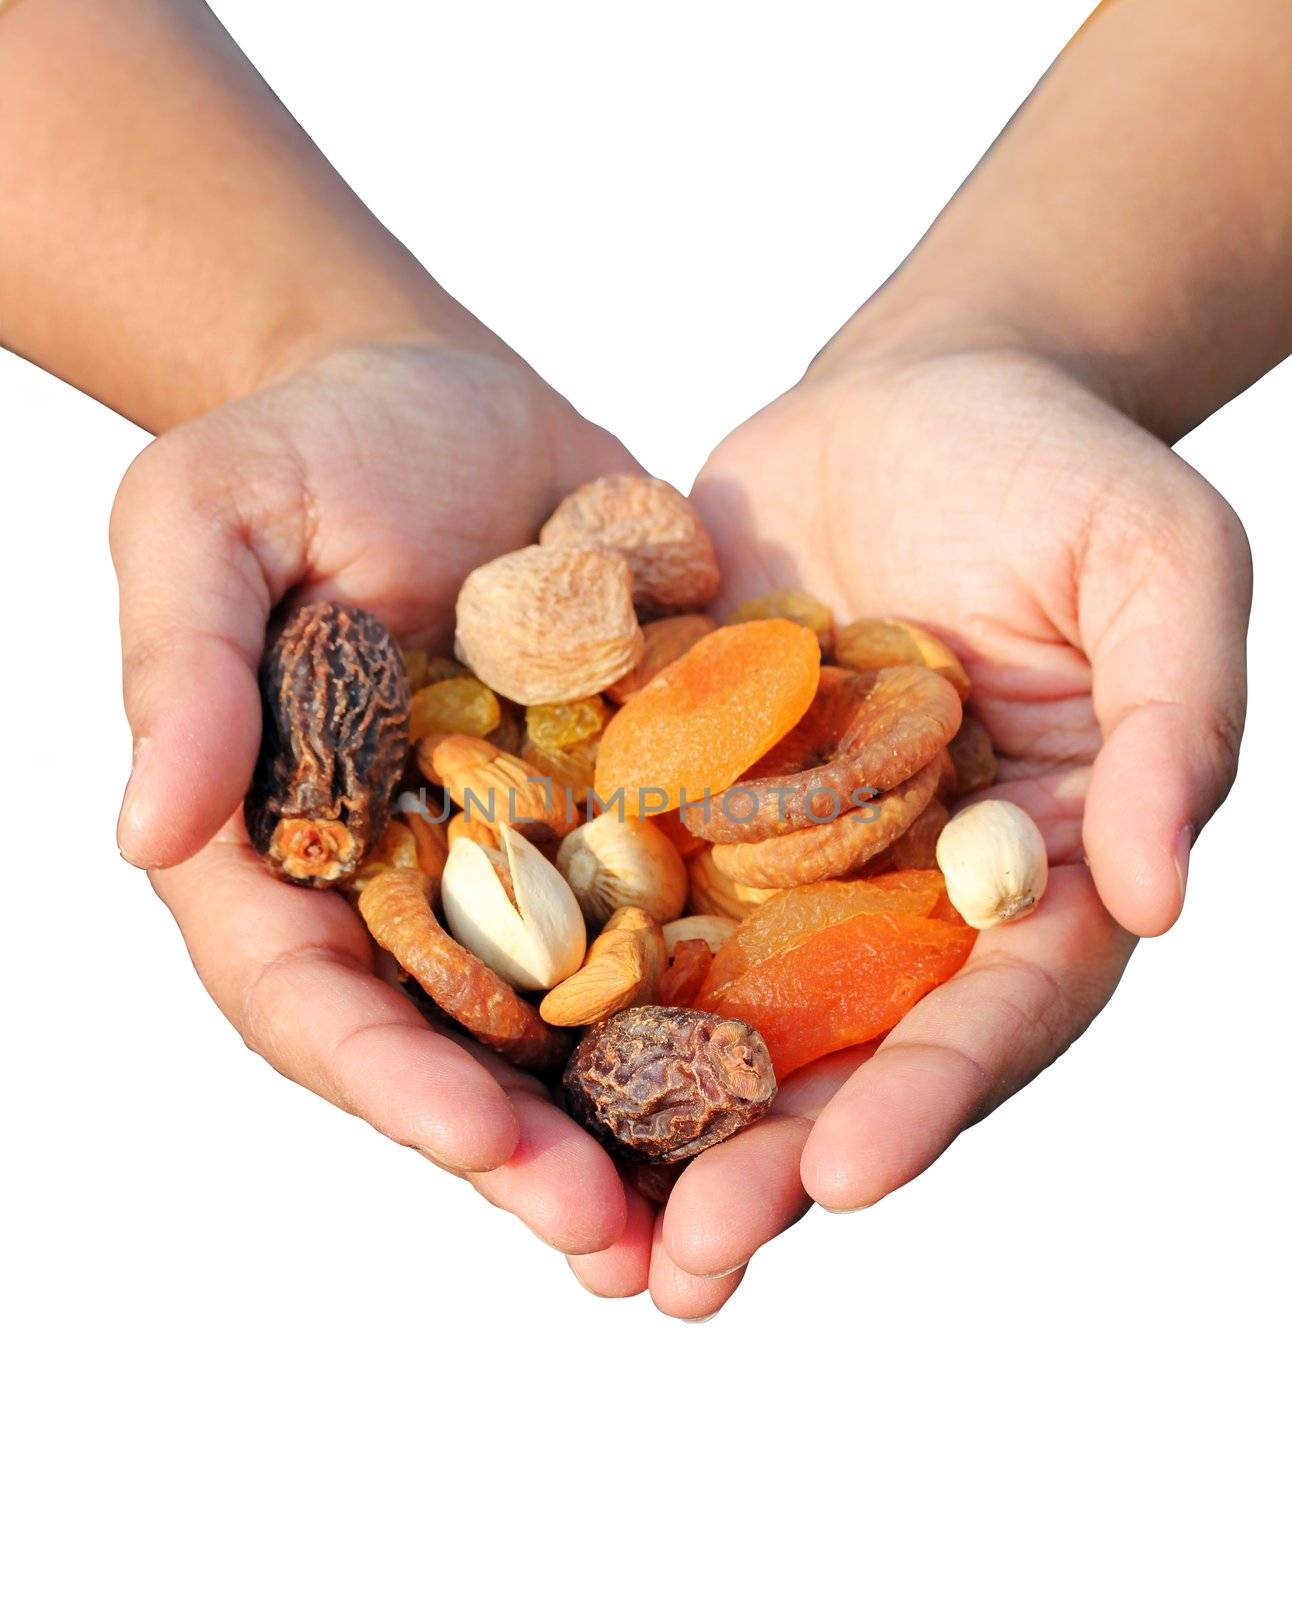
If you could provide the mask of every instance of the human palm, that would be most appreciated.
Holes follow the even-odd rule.
[[[729,600],[780,587],[801,588],[831,603],[839,616],[901,615],[933,625],[961,653],[974,683],[973,710],[988,727],[1002,759],[996,793],[1024,805],[1045,833],[1053,870],[1046,899],[1030,920],[981,934],[966,968],[920,1002],[880,1045],[845,1052],[791,1076],[764,1122],[694,1160],[675,1186],[657,1230],[653,1276],[668,1306],[703,1315],[731,1292],[752,1252],[816,1201],[835,1210],[867,1206],[924,1169],[965,1125],[986,1113],[1064,1051],[1108,999],[1139,935],[1165,931],[1181,909],[1189,843],[1231,783],[1243,713],[1243,634],[1251,582],[1245,539],[1227,505],[1175,455],[1052,365],[1011,352],[837,359],[831,351],[801,385],[736,431],[712,455],[693,494],[718,544]]]

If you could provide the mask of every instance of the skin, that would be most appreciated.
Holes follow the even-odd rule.
[[[1030,920],[980,937],[966,969],[920,1003],[884,1041],[794,1074],[765,1121],[691,1163],[658,1213],[532,1079],[433,1029],[375,972],[371,945],[346,902],[273,882],[250,853],[238,814],[259,735],[254,674],[270,612],[282,600],[337,594],[379,613],[407,644],[444,645],[457,585],[472,566],[527,540],[564,491],[633,460],[440,289],[347,190],[202,7],[182,0],[25,0],[0,17],[0,296],[9,346],[161,433],[126,475],[111,520],[121,596],[125,694],[136,750],[118,841],[173,911],[204,983],[249,1044],[285,1074],[465,1179],[569,1258],[578,1281],[602,1297],[649,1293],[667,1315],[706,1319],[736,1291],[751,1255],[815,1203],[842,1211],[876,1203],[1063,1051],[1101,1009],[1139,937],[1163,933],[1181,911],[1191,842],[1231,783],[1244,712],[1243,644],[1251,578],[1244,535],[1227,505],[1166,446],[1292,349],[1291,15],[1281,0],[1125,0],[1090,23],[904,267],[818,357],[801,383],[718,446],[693,491],[718,544],[730,601],[787,583],[819,594],[843,616],[890,612],[935,621],[970,667],[980,714],[1003,753],[1000,792],[1023,803],[1044,829],[1053,865],[1048,896]]]

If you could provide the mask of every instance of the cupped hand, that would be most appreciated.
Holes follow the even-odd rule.
[[[961,1131],[1027,1082],[1073,1043],[1111,995],[1138,937],[1165,932],[1182,908],[1191,842],[1225,795],[1234,775],[1245,704],[1244,641],[1251,578],[1246,540],[1230,507],[1178,457],[1056,366],[1013,350],[918,354],[830,351],[795,389],[729,436],[704,467],[693,495],[718,544],[730,601],[781,586],[803,589],[833,604],[839,616],[901,615],[930,624],[960,652],[975,685],[971,708],[986,724],[1002,757],[996,793],[1024,805],[1044,830],[1052,865],[1049,892],[1033,917],[982,934],[962,972],[921,1001],[878,1046],[846,1052],[791,1076],[764,1122],[696,1158],[677,1182],[658,1226],[650,1285],[661,1308],[688,1318],[717,1308],[756,1249],[816,1203],[843,1211],[868,1206],[921,1172]],[[602,1269],[596,1257],[577,1266],[585,1280]]]
[[[270,611],[285,598],[343,597],[380,615],[404,644],[443,649],[450,643],[454,597],[467,571],[507,549],[526,543],[562,495],[588,477],[633,466],[622,445],[580,417],[508,351],[377,346],[342,350],[287,379],[165,434],[144,451],[122,484],[113,515],[112,544],[120,582],[126,704],[137,752],[118,831],[123,855],[144,868],[174,914],[205,985],[249,1045],[286,1075],[455,1172],[559,1249],[574,1252],[603,1249],[624,1236],[628,1204],[618,1174],[601,1148],[558,1109],[538,1081],[430,1028],[409,1000],[375,976],[372,946],[356,914],[341,897],[284,886],[266,874],[247,841],[240,814],[261,733],[256,674]]]

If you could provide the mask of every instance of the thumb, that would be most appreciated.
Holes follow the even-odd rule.
[[[133,737],[134,760],[118,824],[118,849],[131,864],[148,868],[173,866],[198,851],[230,816],[249,786],[260,737],[260,709],[256,674],[269,610],[294,575],[267,575],[251,540],[248,522],[238,513],[232,481],[220,467],[218,454],[205,451],[199,423],[150,445],[127,472],[112,512],[111,545],[119,582],[125,706]]]
[[[1104,905],[1130,933],[1157,936],[1173,925],[1183,905],[1191,845],[1234,781],[1246,706],[1245,637],[1251,597],[1251,562],[1245,534],[1232,509],[1202,480],[1190,474],[1189,493],[1176,499],[1177,512],[1146,525],[1133,517],[1108,540],[1093,539],[1082,568],[1081,629],[1093,667],[1093,704],[1103,736],[1087,797],[1083,835],[1089,866]]]

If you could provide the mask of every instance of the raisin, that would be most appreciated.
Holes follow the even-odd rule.
[[[921,664],[945,677],[956,689],[961,699],[968,699],[971,687],[969,677],[958,658],[948,645],[917,624],[892,618],[864,618],[838,631],[835,642],[834,657],[839,664],[856,671],[871,671],[891,666]]]
[[[457,676],[432,683],[413,694],[410,705],[410,736],[414,742],[438,734],[461,733],[483,738],[489,736],[498,726],[503,714],[498,698],[487,686],[471,676]]]
[[[261,664],[262,744],[244,812],[252,844],[275,873],[290,882],[315,887],[341,886],[353,876],[386,830],[392,796],[408,757],[408,682],[401,656],[386,628],[369,613],[333,602],[318,602],[294,613]]]
[[[735,622],[780,616],[810,628],[817,636],[823,655],[828,655],[832,649],[834,637],[834,617],[829,607],[809,594],[793,590],[779,590],[744,601],[732,612],[728,620]]]
[[[525,715],[527,739],[531,744],[550,752],[560,752],[597,737],[605,724],[608,715],[604,703],[598,695],[559,705],[540,705],[529,707]]]
[[[681,1161],[737,1132],[764,1114],[776,1090],[769,1052],[755,1029],[745,1022],[676,1007],[646,1006],[622,1011],[591,1029],[576,1048],[562,1080],[570,1112],[616,1153],[634,1161]]]

